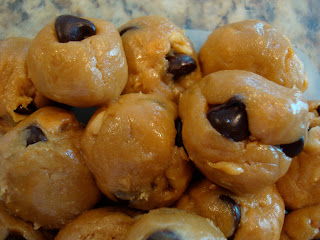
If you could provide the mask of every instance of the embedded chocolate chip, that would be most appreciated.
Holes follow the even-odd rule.
[[[226,195],[221,195],[220,194],[219,199],[225,202],[232,210],[233,215],[234,219],[234,227],[233,234],[226,239],[230,240],[234,239],[234,236],[236,232],[241,219],[241,210],[239,204],[235,202],[232,198]]]
[[[282,151],[288,156],[292,158],[298,155],[303,150],[304,144],[304,137],[301,137],[300,139],[292,143],[288,144],[284,144],[279,146]]]
[[[154,232],[145,239],[147,240],[181,240],[181,238],[175,233],[170,230],[166,229],[164,230],[159,230]]]
[[[177,118],[175,121],[175,127],[177,131],[176,137],[175,140],[175,145],[179,147],[182,147],[183,146],[182,133],[182,122],[180,118]]]
[[[10,232],[9,235],[4,239],[7,240],[26,240],[21,234],[14,232]]]
[[[39,127],[35,126],[28,126],[30,127],[26,128],[30,130],[30,134],[27,140],[26,146],[28,146],[36,143],[42,141],[47,141],[46,137],[42,130]]]
[[[119,35],[120,33],[120,37],[121,36],[126,33],[126,32],[130,30],[135,30],[139,28],[135,26],[130,26],[128,27],[127,27],[120,31]]]
[[[190,56],[185,54],[176,53],[175,55],[170,55],[165,58],[169,61],[168,72],[172,74],[173,75],[173,79],[176,80],[180,77],[188,74],[192,72],[197,68],[197,64],[195,60]]]
[[[231,139],[235,141],[241,141],[249,137],[250,133],[248,129],[248,121],[245,106],[237,97],[233,97],[224,104],[210,106],[209,110],[207,113],[207,117],[212,126],[223,136]]]
[[[80,41],[86,38],[96,34],[96,28],[94,24],[90,21],[89,20],[70,15],[61,15],[56,19],[55,24],[55,29],[58,40],[61,43],[65,43],[71,41]]]
[[[26,108],[24,107],[21,106],[23,105],[17,106],[19,107],[15,110],[13,111],[16,113],[23,115],[29,115],[36,111],[37,109],[37,108],[34,103],[35,102],[31,102]]]
[[[318,115],[320,115],[320,104],[317,108]]]

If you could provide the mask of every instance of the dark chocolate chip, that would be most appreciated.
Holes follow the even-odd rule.
[[[126,33],[126,32],[130,30],[135,30],[139,28],[135,26],[130,26],[128,27],[127,27],[121,30],[119,34],[121,35],[119,36],[121,36]]]
[[[195,60],[190,56],[185,54],[175,53],[177,54],[167,56],[166,59],[168,60],[169,64],[168,69],[168,73],[170,73],[173,75],[173,79],[176,80],[182,76],[186,75],[192,72],[197,68],[197,64]]]
[[[37,108],[34,103],[33,101],[25,108],[26,107],[22,107],[22,105],[18,106],[19,107],[15,110],[13,111],[16,113],[23,115],[29,115],[36,111],[37,109]]]
[[[298,155],[303,150],[304,144],[304,137],[301,137],[300,139],[292,143],[288,144],[284,144],[279,146],[282,151],[288,156],[292,158]]]
[[[7,240],[26,240],[21,234],[14,232],[10,232],[9,235],[4,239]]]
[[[61,15],[56,19],[55,24],[55,29],[58,40],[61,43],[65,43],[71,41],[80,41],[86,38],[96,34],[96,28],[94,24],[90,21],[89,20],[70,15]]]
[[[317,108],[318,115],[320,115],[320,104]]]
[[[207,117],[212,126],[223,136],[231,139],[235,141],[241,141],[249,137],[250,133],[248,129],[248,121],[245,106],[237,97],[233,97],[224,104],[214,105],[210,106],[209,110],[207,113]]]
[[[47,141],[47,139],[45,135],[41,129],[39,127],[35,126],[28,126],[30,127],[26,128],[30,130],[30,134],[28,138],[27,137],[26,146],[28,146],[34,144],[41,141]]]
[[[241,218],[241,209],[238,203],[236,202],[230,197],[226,195],[221,195],[220,194],[219,199],[225,202],[232,210],[233,215],[234,219],[234,230],[232,235],[227,238],[229,240],[235,239],[234,238],[235,234],[239,225]]]
[[[176,137],[175,140],[175,145],[179,147],[182,147],[183,146],[182,133],[182,122],[180,118],[177,118],[175,121],[175,127],[177,131]]]
[[[159,230],[154,232],[145,239],[147,240],[181,240],[181,239],[177,234],[170,230],[166,229],[162,230]]]

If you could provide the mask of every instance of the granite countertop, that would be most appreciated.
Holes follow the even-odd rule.
[[[198,29],[211,31],[218,27],[228,23],[251,18],[257,18],[268,22],[287,36],[296,47],[309,57],[320,73],[320,15],[318,12],[320,8],[320,0],[314,0],[303,1],[299,0],[274,0],[270,1],[258,0],[177,0],[173,1],[167,0],[152,0],[147,1],[131,0],[112,1],[108,0],[21,0],[3,0],[0,4],[0,40],[12,36],[20,36],[33,38],[42,27],[49,22],[54,20],[56,16],[67,13],[79,16],[102,18],[111,21],[118,27],[135,17],[146,15],[160,15],[168,18],[180,27],[187,29]]]

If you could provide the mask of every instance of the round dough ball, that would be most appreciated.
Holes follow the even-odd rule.
[[[285,207],[282,199],[275,186],[268,187],[260,192],[253,194],[244,194],[238,195],[234,194],[229,191],[219,187],[205,178],[191,185],[187,192],[183,195],[175,205],[177,208],[211,219],[214,223],[224,234],[226,238],[236,240],[249,239],[259,239],[278,240],[280,236],[285,214]]]
[[[0,240],[13,239],[38,240],[48,240],[45,236],[40,230],[36,230],[34,229],[32,224],[24,222],[21,220],[15,217],[10,214],[9,213],[5,207],[5,205],[0,200]]]
[[[126,240],[163,239],[188,240],[194,239],[223,240],[226,239],[221,231],[213,224],[211,220],[201,217],[197,215],[185,212],[185,211],[173,208],[161,208],[159,209],[152,210],[148,213],[139,217],[136,222],[130,229],[127,236]]]
[[[27,64],[27,54],[32,40],[30,39],[18,37],[13,37],[0,41],[0,117],[10,116],[7,122],[10,123],[10,118],[14,122],[18,122],[22,120],[33,112],[38,108],[42,107],[48,104],[48,100],[36,91],[31,81],[28,77]]]
[[[58,234],[54,240],[78,240],[82,239],[101,240],[124,240],[128,230],[134,222],[133,218],[132,218],[127,215],[109,208],[99,208],[97,209],[89,210],[64,227]]]
[[[285,216],[284,224],[282,231],[281,240],[301,240],[320,239],[320,204],[315,205],[299,209],[291,212]]]
[[[182,136],[184,144],[190,158],[205,176],[213,182],[236,193],[253,193],[273,184],[286,173],[290,165],[292,157],[298,154],[303,148],[304,140],[308,127],[308,106],[299,90],[287,88],[279,85],[251,72],[236,70],[226,70],[210,74],[182,94],[179,104],[179,111],[182,122]]]
[[[191,41],[184,35],[183,31],[167,19],[159,16],[144,16],[133,19],[119,28],[119,31],[122,36],[123,44],[127,58],[129,73],[128,82],[123,93],[143,92],[141,93],[155,93],[160,94],[174,101],[178,101],[181,93],[195,82],[201,79],[201,74],[196,53]]]
[[[80,148],[80,140],[83,133],[83,128],[75,118],[73,114],[65,110],[52,107],[46,107],[40,109],[21,122],[14,128],[3,136],[0,140],[0,190],[1,196],[6,206],[13,214],[22,218],[23,220],[33,222],[36,227],[42,227],[50,229],[58,229],[73,219],[84,211],[91,208],[99,199],[100,193],[89,170],[84,163],[84,157]]]
[[[246,20],[239,22],[225,25],[213,31],[199,51],[199,59],[202,71],[204,76],[220,70],[246,70],[260,75],[269,80],[289,88],[296,87],[302,91],[307,90],[307,80],[303,64],[296,54],[288,38],[267,23],[259,20]]]
[[[144,210],[149,210],[154,208],[168,206],[178,199],[186,188],[191,178],[192,172],[191,164],[182,146],[175,146],[175,139],[176,135],[175,122],[178,116],[176,105],[162,96],[150,94],[132,93],[120,96],[118,100],[110,103],[106,106],[99,109],[90,120],[85,130],[81,143],[84,152],[86,156],[86,163],[94,175],[99,188],[106,196],[114,201],[125,201],[132,207]]]
[[[320,170],[320,117],[317,109],[320,109],[320,101],[309,102],[309,108],[310,124],[306,139],[306,143],[302,152],[296,157],[292,159],[292,162],[288,171],[277,183],[277,187],[285,202],[287,208],[292,210],[316,204],[320,204],[320,176],[319,178]]]
[[[110,22],[104,20],[87,18],[94,24],[97,33],[80,41],[71,41],[63,43],[59,42],[58,40],[54,22],[49,23],[35,37],[31,44],[28,55],[28,67],[29,75],[37,90],[47,97],[55,101],[77,107],[89,107],[103,104],[108,100],[117,98],[121,93],[127,82],[128,73],[127,64],[120,36],[115,26]],[[68,26],[67,23],[63,27]]]

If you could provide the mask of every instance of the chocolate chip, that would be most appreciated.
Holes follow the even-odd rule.
[[[169,64],[168,69],[168,73],[170,73],[173,75],[173,79],[176,80],[182,76],[186,75],[192,72],[197,68],[197,64],[195,60],[190,56],[185,54],[175,53],[177,54],[167,56],[166,59],[168,60]]]
[[[94,24],[90,21],[85,19],[70,15],[61,15],[56,19],[55,24],[55,29],[58,40],[61,43],[65,43],[71,41],[80,41],[86,38],[96,34],[96,28]]]
[[[320,104],[317,108],[318,115],[320,115]]]
[[[28,146],[34,144],[41,141],[47,141],[46,137],[42,130],[39,127],[35,126],[28,126],[30,127],[26,128],[30,130],[30,134],[28,138],[27,137],[26,146]]]
[[[175,145],[179,147],[182,147],[183,146],[182,133],[182,122],[180,118],[177,118],[175,121],[175,127],[177,131],[176,137],[175,140]]]
[[[220,195],[219,198],[221,200],[227,204],[232,210],[233,215],[234,219],[234,227],[233,234],[226,239],[230,240],[234,239],[235,234],[239,225],[241,218],[241,209],[238,203],[237,203],[230,197],[226,195]]]
[[[304,145],[304,137],[301,137],[300,139],[294,142],[293,143],[280,145],[279,148],[288,156],[292,158],[296,156],[300,153],[302,152]]]
[[[181,239],[177,234],[170,230],[166,229],[162,230],[159,230],[154,232],[145,239],[147,240],[181,240]]]
[[[20,233],[12,232],[8,233],[10,234],[4,239],[7,240],[26,240]]]
[[[139,28],[135,26],[130,26],[128,27],[127,27],[121,30],[119,34],[121,35],[119,36],[121,36],[126,33],[126,32],[130,30],[135,30]]]
[[[16,113],[23,115],[29,115],[36,111],[37,109],[37,108],[34,103],[33,101],[25,108],[26,107],[22,107],[22,105],[18,106],[19,107],[15,110],[13,111]]]
[[[214,105],[210,106],[209,110],[207,113],[207,117],[212,126],[223,136],[231,139],[235,141],[241,141],[249,137],[250,133],[248,129],[248,121],[245,106],[237,97],[233,97],[224,104]]]

